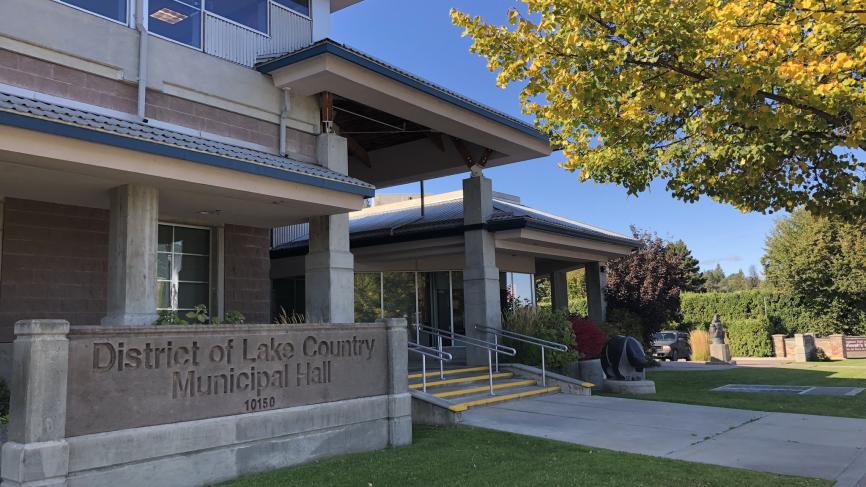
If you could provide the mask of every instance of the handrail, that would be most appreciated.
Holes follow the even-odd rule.
[[[445,361],[450,362],[453,358],[452,354],[444,351],[440,349],[429,347],[414,342],[408,341],[408,351],[418,353],[422,356],[422,388],[423,392],[427,392],[427,386],[426,379],[427,375],[426,370],[426,357],[430,357],[439,360],[440,364],[440,378],[444,378],[444,370],[443,365]]]
[[[567,352],[569,348],[567,345],[538,338],[503,329],[476,324],[474,329],[495,335],[494,336],[494,343],[498,344],[498,337],[501,337],[535,345],[541,347],[542,386],[546,388],[546,370],[545,349],[549,349],[561,352]],[[499,370],[499,358],[497,353],[495,363],[497,373]]]
[[[501,345],[496,342],[493,343],[459,334],[452,331],[444,330],[416,323],[412,325],[416,328],[416,340],[420,340],[420,333],[423,332],[437,337],[438,345],[438,349],[442,351],[442,337],[479,348],[486,349],[488,357],[488,372],[489,392],[491,396],[495,396],[495,391],[493,381],[493,354],[496,354],[497,365],[499,353],[513,357],[518,352],[513,348]],[[440,360],[440,377],[444,377],[444,372],[442,363]],[[426,391],[426,382],[424,386]]]
[[[451,340],[460,342],[480,348],[486,349],[497,353],[509,356],[515,356],[517,352],[514,348],[475,338],[449,331],[418,324],[411,325],[421,331],[436,336],[440,336]]]
[[[567,345],[538,338],[503,329],[494,328],[482,325],[475,325],[475,329],[511,339],[540,346],[562,352],[568,351],[568,347]]]

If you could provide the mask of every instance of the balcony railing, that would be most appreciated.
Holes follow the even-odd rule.
[[[270,56],[296,50],[312,43],[312,23],[310,19],[278,4],[270,3],[270,34],[266,35],[262,33],[208,12],[203,12],[204,22],[204,52],[225,59],[247,66],[253,66],[258,58]]]

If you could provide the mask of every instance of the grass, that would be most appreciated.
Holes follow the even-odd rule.
[[[828,367],[824,364],[809,364],[804,367],[788,367],[770,368],[742,367],[734,369],[707,371],[692,371],[650,370],[647,377],[656,382],[657,393],[653,395],[629,396],[617,396],[641,399],[764,411],[795,413],[858,418],[866,418],[866,390],[855,396],[807,396],[779,394],[711,392],[711,389],[728,384],[741,384],[866,387],[866,368],[842,367]]]
[[[251,476],[227,483],[223,487],[358,486],[362,487],[447,485],[452,486],[492,486],[496,487],[552,485],[561,486],[629,486],[687,485],[691,487],[782,486],[831,486],[829,481],[784,476],[611,451],[500,432],[463,427],[444,428],[415,427],[413,445],[406,447],[344,456],[298,467]]]

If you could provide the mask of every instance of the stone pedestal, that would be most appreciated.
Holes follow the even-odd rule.
[[[475,324],[501,329],[501,313],[499,271],[496,265],[495,252],[495,241],[493,235],[483,227],[492,214],[492,181],[482,176],[473,176],[463,181],[464,224],[469,228],[464,234],[465,239],[464,289],[465,327],[467,336],[489,341],[493,339],[486,333],[475,330]],[[475,347],[467,347],[467,364],[472,365],[487,364],[488,356],[486,350]]]
[[[712,362],[731,362],[731,355],[729,347],[727,344],[710,344],[710,357]]]
[[[631,381],[609,380],[605,380],[603,389],[604,391],[619,394],[655,394],[656,390],[654,381],[648,380]]]
[[[814,336],[807,334],[795,334],[794,339],[794,352],[793,354],[795,362],[807,362],[814,353],[815,351],[815,345]]]
[[[102,326],[144,326],[153,324],[157,317],[156,286],[157,262],[156,257],[159,208],[159,194],[157,189],[138,185],[124,185],[111,190],[110,196],[111,200],[109,238],[107,314],[102,320]]]

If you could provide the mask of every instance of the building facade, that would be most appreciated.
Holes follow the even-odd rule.
[[[359,0],[7,0],[0,3],[0,374],[12,384],[11,426],[0,471],[4,485],[117,485],[149,474],[160,485],[203,485],[246,473],[307,461],[318,456],[407,443],[411,430],[405,376],[405,328],[400,323],[355,324],[355,259],[349,244],[349,212],[361,210],[377,188],[472,170],[464,188],[474,201],[464,211],[467,264],[462,267],[466,321],[498,325],[499,278],[492,238],[482,223],[490,213],[490,182],[481,176],[481,169],[548,155],[548,140],[529,125],[328,38],[331,14]],[[290,330],[273,324],[271,229],[306,223],[309,241],[303,258],[305,326]],[[180,316],[203,305],[213,322],[243,313],[246,325],[236,328],[153,326],[160,317]],[[286,368],[254,376],[272,385],[273,396],[249,395],[254,361],[283,360]],[[248,367],[242,372],[226,365],[238,343],[302,351],[240,355]],[[174,374],[118,353],[131,347],[138,353],[155,353]],[[87,402],[100,395],[125,406],[88,413]],[[288,394],[288,366],[297,367],[297,393]],[[377,381],[349,380],[366,366]],[[338,347],[346,333],[353,344],[347,351]],[[317,363],[311,359],[323,354],[340,358]],[[129,450],[131,444],[161,446]]]

